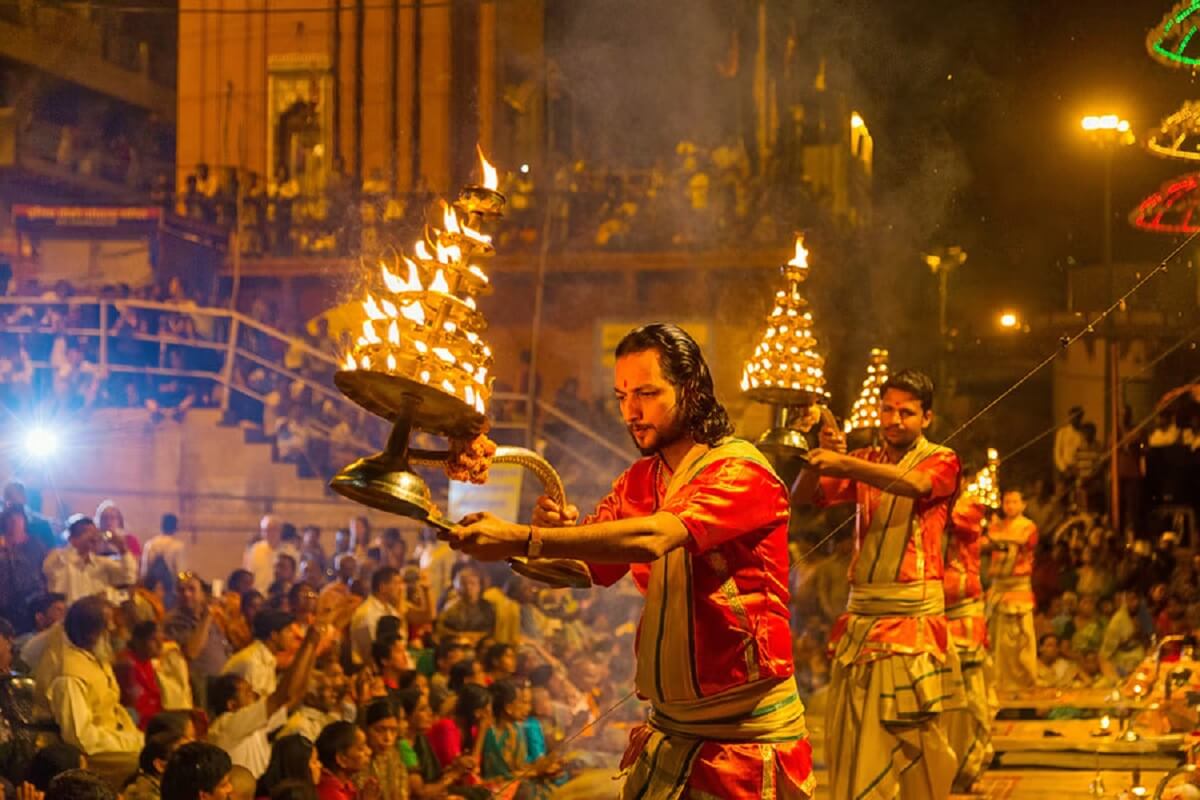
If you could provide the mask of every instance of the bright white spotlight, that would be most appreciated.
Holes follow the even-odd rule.
[[[520,167],[520,172],[523,174],[529,174],[530,170],[530,164],[522,164]]]
[[[52,457],[57,453],[60,445],[60,440],[57,432],[48,427],[42,426],[36,426],[25,432],[23,445],[27,455],[32,458],[42,460]]]

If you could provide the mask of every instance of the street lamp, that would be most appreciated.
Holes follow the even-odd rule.
[[[1103,235],[1102,254],[1108,282],[1108,307],[1112,306],[1116,299],[1115,274],[1112,251],[1112,163],[1114,154],[1119,148],[1133,144],[1135,140],[1129,121],[1111,114],[1084,116],[1081,121],[1081,129],[1101,150],[1103,157]],[[1117,443],[1117,425],[1120,418],[1119,365],[1119,348],[1116,341],[1115,317],[1111,313],[1107,319],[1105,329],[1108,342],[1108,353],[1105,362],[1106,394],[1105,429],[1110,441],[1110,521],[1115,531],[1120,524],[1120,508]]]
[[[998,319],[1000,327],[1010,330],[1018,328],[1020,325],[1020,318],[1015,312],[1009,311],[1000,313],[999,320]]]
[[[946,392],[946,357],[948,333],[947,311],[948,301],[948,282],[950,274],[968,260],[966,251],[959,245],[945,248],[939,248],[922,256],[925,263],[938,280],[938,328],[939,342],[937,367],[938,371],[936,387],[938,392]],[[943,397],[950,396],[944,393]]]

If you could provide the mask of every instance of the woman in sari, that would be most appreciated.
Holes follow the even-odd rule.
[[[481,763],[481,776],[495,785],[499,795],[517,800],[543,800],[549,797],[554,787],[554,779],[563,771],[557,759],[546,754],[544,737],[539,726],[535,734],[526,724],[531,708],[531,688],[514,680],[503,680],[493,684],[490,690],[493,698],[493,722],[484,735]]]
[[[429,732],[434,724],[434,716],[428,698],[416,687],[398,693],[400,704],[409,722],[398,745],[408,775],[410,796],[414,800],[430,800],[447,795],[465,797],[469,800],[487,800],[492,794],[484,787],[463,785],[463,781],[472,774],[474,763],[464,759],[443,768],[428,737]]]

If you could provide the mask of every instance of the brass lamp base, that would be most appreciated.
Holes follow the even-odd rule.
[[[782,480],[790,487],[794,482],[807,462],[808,444],[803,432],[783,427],[773,427],[763,434],[756,443],[757,447],[770,462]]]
[[[463,400],[442,390],[399,375],[369,370],[344,370],[335,373],[334,380],[336,387],[357,404],[374,414],[388,420],[402,419],[407,422],[407,430],[414,428],[437,435],[464,438],[475,436],[483,430],[486,419]]]

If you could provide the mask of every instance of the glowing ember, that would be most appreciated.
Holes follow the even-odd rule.
[[[481,147],[477,146],[477,150],[480,159],[481,169],[482,185],[486,188],[492,190],[497,190],[499,185],[497,169],[488,161],[483,152]]]

